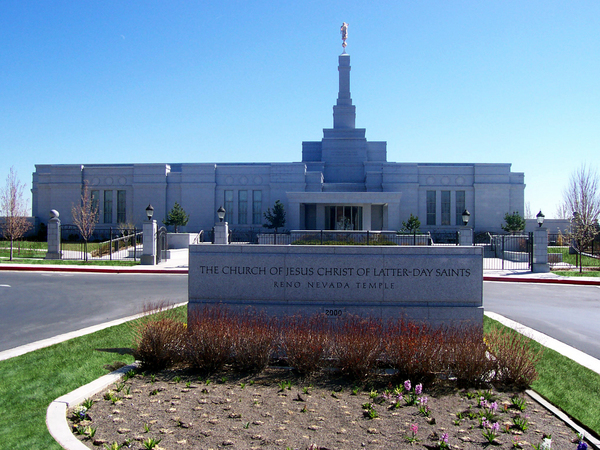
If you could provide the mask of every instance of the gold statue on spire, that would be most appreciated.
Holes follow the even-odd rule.
[[[340,27],[340,32],[342,36],[342,42],[343,40],[342,46],[345,53],[345,49],[347,45],[346,42],[348,35],[348,24],[345,22],[343,22],[341,28]]]

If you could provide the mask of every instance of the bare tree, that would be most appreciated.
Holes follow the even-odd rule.
[[[572,173],[567,187],[563,192],[563,209],[572,216],[572,220],[568,234],[569,237],[577,247],[578,252],[580,253],[589,247],[597,234],[599,233],[598,220],[600,213],[600,180],[596,169],[582,164],[579,168]]]
[[[523,218],[526,219],[534,219],[535,217],[536,216],[532,213],[530,203],[528,200],[526,203],[525,201],[525,212]]]
[[[98,221],[98,208],[90,194],[87,181],[85,181],[83,186],[79,205],[73,205],[71,211],[73,222],[79,230],[84,241],[84,247],[85,259],[87,262],[87,243],[93,234],[96,224]]]
[[[4,239],[10,240],[10,260],[13,261],[13,247],[14,241],[20,239],[32,226],[27,217],[27,211],[23,197],[24,186],[19,180],[13,166],[11,167],[6,182],[6,186],[2,191],[0,197],[0,210],[4,218],[4,222],[0,223]]]

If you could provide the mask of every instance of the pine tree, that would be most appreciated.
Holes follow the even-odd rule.
[[[286,214],[284,209],[284,205],[278,199],[274,205],[273,209],[267,207],[267,211],[264,213],[264,217],[267,221],[267,223],[263,224],[263,227],[270,229],[275,229],[276,234],[278,229],[284,226],[286,221],[285,216]]]
[[[175,233],[178,233],[180,226],[186,226],[189,220],[189,215],[185,211],[176,201],[174,205],[169,212],[166,219],[163,220],[163,224],[166,226],[174,226]]]
[[[525,219],[516,211],[511,214],[506,213],[504,217],[505,225],[501,225],[501,228],[505,231],[511,233],[522,232],[525,228]]]

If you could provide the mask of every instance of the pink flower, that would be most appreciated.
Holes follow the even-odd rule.
[[[422,392],[422,388],[423,388],[422,384],[419,384],[415,386],[415,394],[420,395]]]
[[[415,435],[418,433],[418,423],[417,425],[416,423],[411,425],[410,429],[414,436]]]
[[[406,380],[404,383],[404,386],[405,390],[410,391],[411,389],[411,384],[410,380]]]

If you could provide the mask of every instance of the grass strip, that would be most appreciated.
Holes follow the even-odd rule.
[[[24,264],[47,265],[60,265],[83,266],[133,266],[140,265],[140,261],[112,260],[114,261],[106,260],[90,260],[86,261],[78,260],[56,260],[34,259],[28,259],[24,258],[20,259],[16,258],[11,261],[7,258],[0,258],[0,263],[5,264]]]
[[[580,277],[600,277],[600,271],[585,271],[581,272],[577,271],[552,271],[556,274],[561,276]]]
[[[544,397],[555,406],[562,410],[598,435],[600,435],[600,415],[596,412],[600,411],[600,375],[580,365],[572,360],[553,350],[544,347],[534,340],[530,340],[532,348],[536,350],[543,349],[543,355],[536,368],[539,375],[538,379],[532,384],[531,388]],[[503,328],[509,332],[515,333],[517,332],[492,319],[484,317],[484,332],[488,333],[493,327]]]
[[[94,380],[111,371],[106,366],[120,362],[126,364],[133,362],[133,358],[129,353],[132,341],[132,326],[136,322],[130,322],[106,329],[0,362],[0,415],[2,422],[0,429],[0,443],[11,450],[41,448],[53,450],[61,449],[48,432],[45,421],[46,410],[49,404],[58,397]],[[596,413],[600,408],[600,376],[552,350],[546,349],[538,368],[540,376],[532,387],[538,393],[598,434],[600,430],[600,417]],[[487,333],[493,327],[504,327],[499,323],[485,316],[484,328]],[[176,310],[185,321],[185,306]],[[531,342],[536,349],[541,347],[536,341]]]

